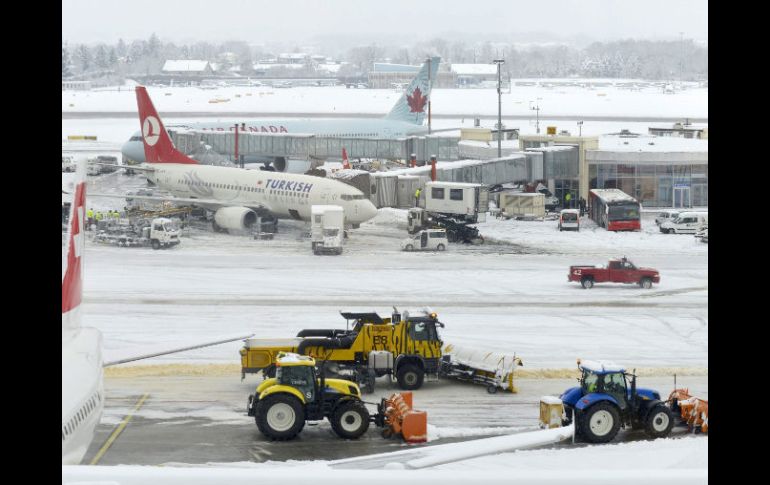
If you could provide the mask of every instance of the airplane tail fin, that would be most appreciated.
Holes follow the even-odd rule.
[[[71,205],[69,219],[69,227],[65,252],[66,258],[62,283],[62,330],[76,329],[80,326],[79,309],[82,299],[82,260],[85,238],[85,220],[86,212],[85,208],[86,190],[86,161],[77,162],[74,196]]]
[[[148,163],[168,163],[197,164],[198,162],[178,151],[173,144],[144,86],[136,86],[136,92],[142,136],[145,154],[145,161]]]
[[[413,123],[418,125],[422,125],[428,109],[427,103],[430,95],[431,90],[436,78],[441,57],[432,57],[425,62],[416,76],[409,85],[406,90],[387,116],[386,119]]]
[[[345,148],[343,146],[342,150],[343,168],[346,169],[350,169],[351,167],[349,162],[347,153]]]

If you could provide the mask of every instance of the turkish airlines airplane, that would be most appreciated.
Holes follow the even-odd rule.
[[[257,119],[237,123],[243,126],[242,131],[246,133],[270,133],[311,134],[322,137],[374,138],[391,139],[427,133],[427,127],[423,125],[428,107],[428,101],[441,58],[433,57],[425,62],[420,70],[388,114],[381,118],[317,119]],[[121,148],[124,158],[139,162],[145,162],[145,153],[142,146],[142,133],[136,132]],[[214,131],[225,131],[234,130],[235,121],[231,122],[203,122],[173,125],[169,127],[191,130]],[[245,162],[258,162],[271,163],[275,171],[285,172],[288,165],[285,157],[245,157]]]
[[[268,212],[279,218],[287,218],[306,221],[310,221],[311,205],[338,205],[344,208],[346,225],[356,227],[377,215],[377,209],[359,189],[335,180],[307,175],[204,165],[178,151],[174,146],[144,86],[138,86],[136,91],[146,163],[133,169],[144,171],[148,179],[162,189],[169,191],[174,197],[146,196],[129,196],[134,199],[159,200],[191,204],[214,211],[214,229],[237,230],[249,229],[256,223],[258,213]],[[98,194],[102,197],[126,197],[113,195]]]
[[[79,464],[93,439],[95,429],[101,418],[104,407],[103,367],[173,353],[244,339],[250,337],[245,335],[231,336],[204,343],[134,356],[130,356],[111,362],[103,362],[102,351],[102,336],[98,329],[81,326],[81,312],[83,277],[84,228],[86,189],[85,174],[86,164],[78,164],[74,194],[70,211],[68,239],[66,244],[62,283],[62,464]]]

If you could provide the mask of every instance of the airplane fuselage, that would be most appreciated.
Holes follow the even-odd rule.
[[[360,119],[271,119],[225,122],[204,122],[180,124],[171,124],[166,127],[171,131],[180,129],[223,132],[235,130],[234,125],[238,123],[240,133],[286,134],[310,134],[318,137],[369,138],[392,139],[427,133],[427,126],[382,118],[362,118]],[[141,132],[136,131],[128,141],[123,144],[121,151],[126,158],[139,162],[145,161]]]
[[[313,176],[205,165],[177,164],[163,163],[165,164],[150,164],[154,171],[146,173],[149,180],[178,197],[208,199],[215,199],[231,206],[241,206],[251,208],[263,207],[279,218],[288,218],[309,221],[311,206],[332,204],[344,207],[346,223],[359,224],[370,219],[376,215],[377,209],[364,195],[360,190],[336,180]]]

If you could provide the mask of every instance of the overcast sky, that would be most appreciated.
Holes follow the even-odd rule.
[[[311,42],[320,36],[346,34],[358,37],[370,34],[377,39],[386,33],[395,44],[408,43],[410,39],[426,39],[436,36],[448,38],[453,32],[478,33],[479,41],[514,36],[519,41],[529,33],[549,33],[564,39],[579,36],[592,40],[608,40],[621,38],[680,39],[680,31],[685,38],[703,42],[708,41],[708,0],[702,0],[339,0],[62,0],[62,38],[69,43],[113,43],[122,38],[127,41],[148,38],[154,31],[162,41],[183,42],[241,40],[253,43],[282,42]]]

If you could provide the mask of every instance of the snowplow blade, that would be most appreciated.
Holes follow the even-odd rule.
[[[513,393],[517,392],[514,382],[514,368],[524,365],[520,358],[515,355],[487,351],[480,349],[448,344],[444,347],[441,368],[442,374],[448,377],[472,382],[487,386],[488,392],[493,393],[500,389],[507,390]]]
[[[704,433],[708,433],[708,401],[690,395],[688,389],[682,388],[673,391],[669,397],[668,402],[672,410],[679,413],[682,419],[687,425],[689,430],[694,432],[698,430]]]
[[[384,398],[379,406],[380,412],[383,420],[381,424],[384,426],[383,437],[389,437],[395,435],[401,435],[404,440],[409,443],[418,443],[427,441],[427,413],[423,411],[417,411],[412,409],[412,393],[409,391],[401,391],[403,392],[393,394],[387,399]],[[376,417],[374,422],[378,422]]]

